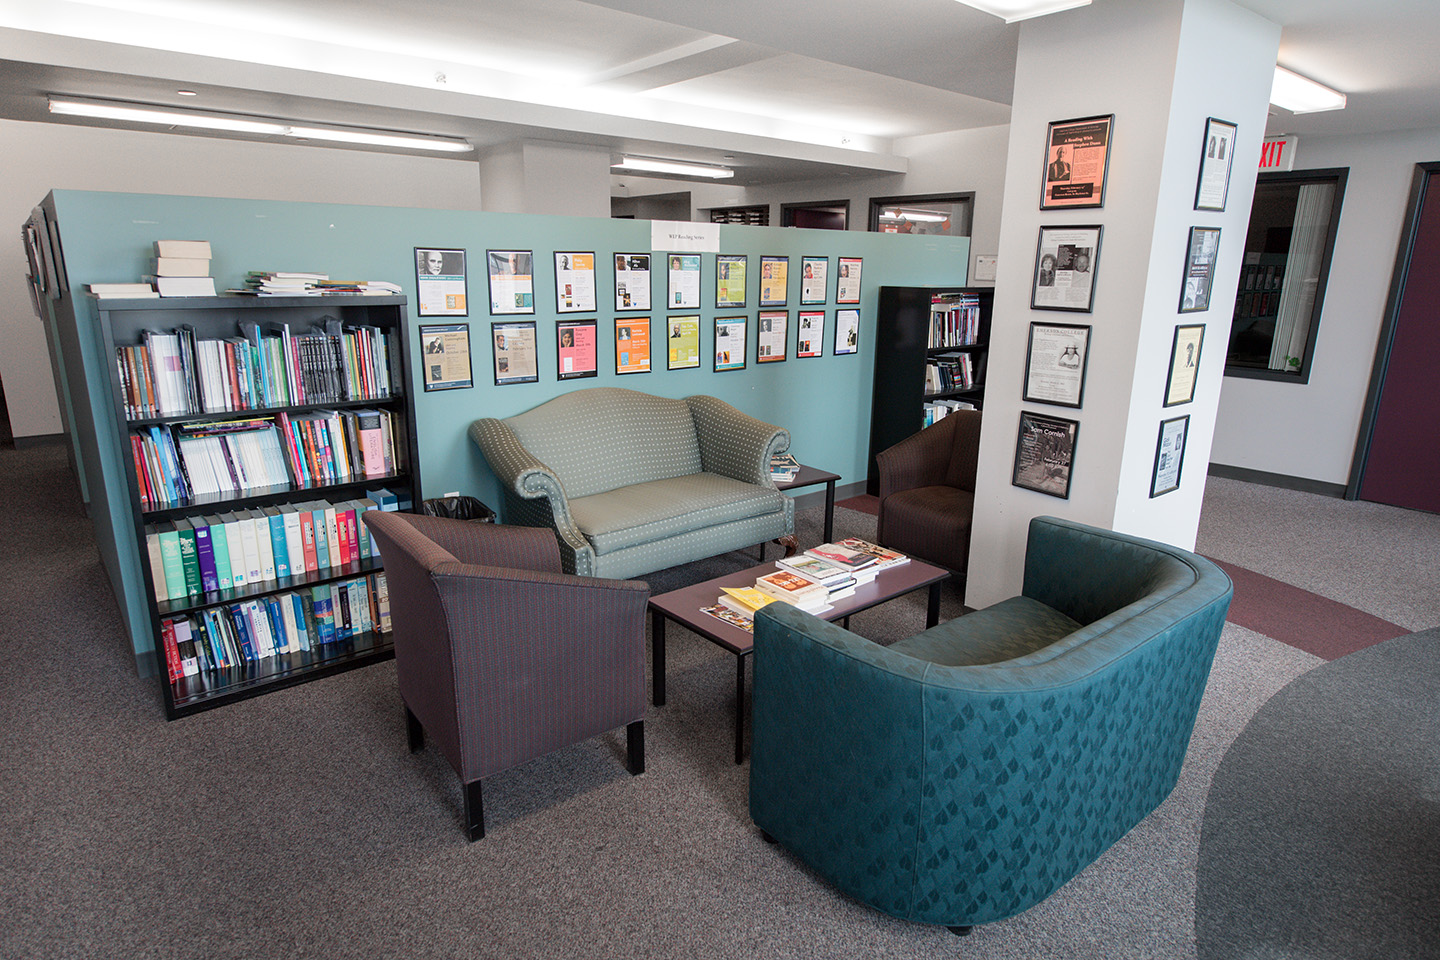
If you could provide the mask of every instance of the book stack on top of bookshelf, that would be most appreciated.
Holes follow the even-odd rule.
[[[813,548],[798,556],[776,560],[776,572],[759,576],[752,588],[725,588],[714,606],[702,608],[703,612],[751,632],[755,611],[772,602],[787,602],[809,613],[820,615],[833,609],[834,602],[854,595],[858,587],[871,582],[882,570],[908,563],[910,558],[901,553],[858,538],[847,538]]]
[[[212,256],[210,242],[202,240],[158,240],[154,242],[155,253],[152,280],[160,297],[181,297],[214,296],[216,292],[210,267]]]

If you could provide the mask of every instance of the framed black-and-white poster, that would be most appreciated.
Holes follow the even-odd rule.
[[[420,317],[437,316],[468,316],[466,265],[466,251],[462,249],[416,247],[415,251],[416,259],[418,313]]]
[[[1088,349],[1092,327],[1087,325],[1031,322],[1022,400],[1029,402],[1040,402],[1078,408],[1082,406],[1088,359]]]
[[[420,325],[418,329],[421,348],[421,363],[423,375],[423,390],[430,391],[474,387],[471,362],[469,328],[468,324],[453,324]]]
[[[1223,212],[1226,206],[1230,176],[1238,127],[1233,123],[1213,118],[1207,118],[1206,125],[1194,209]]]
[[[1221,229],[1217,227],[1192,227],[1190,231],[1179,308],[1180,313],[1202,312],[1209,309],[1212,285],[1216,266]]]
[[[492,322],[492,330],[494,370],[494,381],[497,386],[538,381],[536,322],[531,321]]]
[[[1179,489],[1190,416],[1186,415],[1161,422],[1159,433],[1150,493],[1151,498]]]
[[[1099,224],[1075,226],[1041,226],[1039,232],[1032,288],[1031,308],[1089,313],[1093,310],[1096,277],[1098,269],[1102,228]]]
[[[1175,330],[1163,406],[1168,407],[1185,404],[1193,401],[1205,330],[1204,324],[1178,326]]]
[[[1021,411],[1012,479],[1012,485],[1068,500],[1079,421],[1041,415],[1028,411]]]
[[[1040,209],[1102,207],[1104,202],[1114,116],[1109,115],[1050,122],[1048,129]]]

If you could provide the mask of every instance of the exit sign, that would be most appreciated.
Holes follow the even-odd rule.
[[[1286,137],[1265,138],[1262,145],[1258,169],[1262,172],[1273,171],[1288,171],[1293,169],[1297,138],[1293,136]]]

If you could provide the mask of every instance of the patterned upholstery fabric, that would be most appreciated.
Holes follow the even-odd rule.
[[[963,578],[968,566],[981,419],[979,411],[956,411],[877,455],[879,509],[877,520],[877,538],[882,544],[951,570]]]
[[[746,415],[716,398],[699,396],[673,400],[619,388],[598,388],[568,393],[509,419],[484,418],[471,424],[470,437],[481,449],[504,490],[504,519],[511,524],[549,527],[555,534],[565,572],[625,579],[793,533],[793,501],[778,492],[768,474],[770,457],[789,448],[789,432]]]
[[[384,560],[391,605],[396,668],[400,696],[465,784],[644,717],[644,617],[650,592],[646,583],[584,578],[561,573],[556,541],[547,531],[371,510],[364,519]]]
[[[756,823],[842,891],[896,917],[951,926],[971,925],[1016,915],[1055,891],[1159,805],[1177,781],[1232,591],[1224,572],[1186,550],[1052,518],[1031,522],[1023,595],[885,648],[786,605],[774,603],[756,615],[750,809]]]

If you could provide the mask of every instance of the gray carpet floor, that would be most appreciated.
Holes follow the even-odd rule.
[[[963,941],[940,929],[895,920],[842,897],[781,850],[763,843],[746,815],[747,771],[732,756],[733,659],[686,630],[669,631],[669,703],[647,714],[647,773],[625,774],[623,734],[599,737],[485,781],[488,837],[469,845],[460,834],[460,786],[438,753],[408,754],[392,664],[382,664],[166,724],[155,679],[138,677],[60,449],[0,450],[0,507],[8,537],[0,562],[0,718],[7,732],[0,758],[0,958],[138,957],[256,957],[737,958],[762,957],[1196,958],[1196,881],[1206,797],[1227,750],[1266,701],[1322,661],[1284,644],[1227,624],[1180,783],[1158,810],[1047,901],[1015,919],[981,928]],[[910,634],[924,622],[923,596],[857,615],[851,629],[882,642]],[[754,553],[728,555],[651,578],[655,590],[754,563]],[[1202,521],[1215,555],[1242,555],[1243,517]],[[841,508],[836,535],[873,535],[874,518]],[[801,541],[818,541],[820,510],[798,512]],[[960,613],[959,591],[949,590],[941,615]],[[1392,601],[1387,588],[1371,587],[1378,608]],[[1267,548],[1283,555],[1290,548],[1273,538]],[[1397,609],[1370,610],[1401,623]]]

